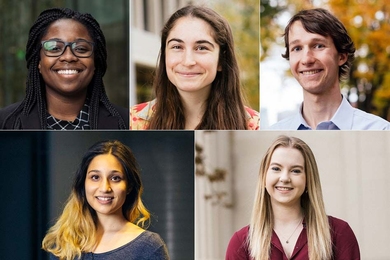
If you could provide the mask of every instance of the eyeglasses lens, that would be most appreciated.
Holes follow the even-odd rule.
[[[47,41],[43,42],[43,47],[46,55],[52,57],[56,57],[62,55],[65,49],[68,45],[70,46],[73,54],[78,57],[90,57],[93,51],[93,46],[91,43],[84,41],[80,41],[68,43],[62,42],[64,41],[60,41],[50,40],[52,41]]]

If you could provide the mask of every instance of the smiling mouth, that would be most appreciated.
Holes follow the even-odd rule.
[[[111,197],[105,197],[97,196],[96,198],[101,201],[108,202],[113,200],[115,198]]]
[[[289,191],[294,189],[289,187],[284,187],[276,186],[275,188],[280,191]]]
[[[67,75],[71,75],[80,73],[80,71],[76,70],[58,70],[56,71],[58,74]]]
[[[301,74],[306,75],[313,75],[322,71],[323,70],[318,70],[320,69],[317,70],[303,71],[302,70]]]
[[[201,74],[199,73],[191,72],[193,73],[189,72],[190,73],[183,72],[179,72],[177,73],[183,76],[193,76]]]

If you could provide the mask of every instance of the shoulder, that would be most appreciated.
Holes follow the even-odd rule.
[[[349,226],[347,222],[343,220],[332,216],[328,216],[329,223],[332,230],[338,230],[343,229]]]
[[[353,125],[353,129],[360,130],[390,130],[390,122],[389,122],[384,119],[380,117],[355,108],[354,111]]]
[[[270,130],[297,130],[299,126],[299,124],[297,127],[295,123],[297,119],[297,115],[293,115],[281,120],[274,124],[269,127]]]
[[[119,119],[117,116],[113,116],[106,107],[106,106],[101,103],[100,103],[99,107],[98,122],[98,129],[119,129]],[[110,103],[113,108],[117,111],[120,117],[124,122],[127,130],[128,128],[129,130],[129,109],[127,108],[121,107],[116,105],[112,103]]]
[[[142,130],[147,129],[150,119],[153,115],[156,102],[156,100],[152,100],[152,101],[142,103],[135,105],[130,108],[130,129],[135,130]]]
[[[17,108],[18,108],[21,103],[22,102],[16,102],[18,103],[14,103],[5,107],[1,109],[0,110],[0,120],[3,120],[4,119]]]
[[[149,231],[145,230],[136,240],[138,245],[137,247],[141,250],[141,255],[145,257],[145,259],[159,259],[164,260],[169,259],[167,248],[165,243],[161,237],[156,233]]]
[[[331,230],[332,241],[334,254],[334,259],[347,260],[360,260],[360,251],[357,239],[352,229],[346,221],[330,216],[328,216],[330,226]]]
[[[259,130],[260,118],[259,112],[249,107],[247,107],[245,106],[246,115],[247,119],[247,126],[248,130]]]
[[[239,230],[234,233],[229,242],[226,252],[226,258],[224,259],[230,260],[245,259],[249,259],[249,250],[247,240],[248,235],[249,231],[249,226],[245,226]]]
[[[0,128],[3,128],[3,125],[8,116],[13,112],[20,106],[21,102],[22,101],[15,103],[14,103],[5,107],[1,109],[0,110]],[[4,128],[10,128],[5,126],[4,126]],[[13,123],[10,124],[13,125]],[[8,123],[7,124],[8,126]]]
[[[158,246],[165,245],[164,241],[163,240],[160,236],[160,235],[154,232],[153,232],[146,230],[140,235],[143,235],[139,237],[144,241],[148,242],[149,245],[154,246]]]

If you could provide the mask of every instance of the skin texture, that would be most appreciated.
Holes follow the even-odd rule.
[[[170,32],[167,38],[166,59],[166,67],[168,78],[177,88],[181,96],[189,94],[192,96],[198,96],[206,100],[210,92],[211,84],[215,78],[216,74],[219,69],[219,55],[220,47],[215,41],[213,35],[213,30],[209,24],[201,19],[190,17],[182,17],[176,21],[175,25]]]
[[[95,157],[91,162],[87,170],[87,174],[85,182],[85,191],[88,204],[96,211],[98,218],[114,215],[123,218],[122,209],[122,205],[124,204],[128,190],[124,172],[122,167],[118,160],[112,154],[103,154]],[[110,200],[104,200],[100,198],[107,198]]]
[[[87,58],[79,58],[73,55],[73,54],[68,46],[64,53],[58,57],[47,57],[41,48],[40,57],[39,70],[46,84],[46,95],[54,97],[56,99],[63,100],[67,98],[78,98],[81,96],[85,97],[87,92],[87,88],[94,74],[95,67],[94,64],[94,55]],[[71,42],[82,39],[93,42],[91,37],[89,35],[86,27],[80,23],[71,19],[61,19],[52,23],[49,27],[47,33],[43,36],[42,41],[52,39],[58,39],[67,42]],[[79,73],[69,75],[59,74],[57,71],[66,69],[77,70]]]
[[[303,88],[305,94],[322,95],[326,95],[337,90],[339,93],[339,80],[338,75],[339,67],[347,61],[347,55],[338,53],[331,37],[307,32],[300,21],[297,21],[293,23],[289,32],[290,64],[291,72]]]
[[[271,158],[270,165],[267,171],[266,180],[266,189],[271,198],[271,202],[273,206],[286,206],[292,208],[300,209],[300,199],[306,188],[306,178],[304,166],[304,159],[300,151],[293,148],[280,147],[276,148]]]

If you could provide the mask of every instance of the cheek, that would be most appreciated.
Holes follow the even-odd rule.
[[[266,176],[265,182],[265,186],[267,190],[267,191],[272,188],[274,184],[274,181],[269,175],[268,173]]]
[[[171,55],[167,54],[165,60],[165,64],[167,69],[170,69],[180,62],[180,58],[179,55]]]

